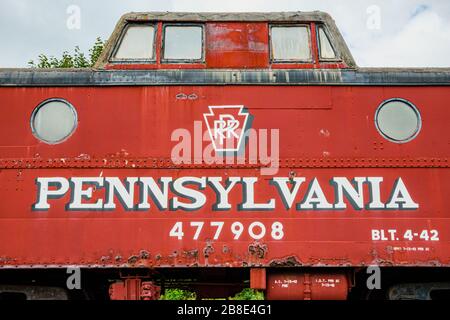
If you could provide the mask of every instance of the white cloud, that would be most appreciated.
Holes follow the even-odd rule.
[[[413,17],[399,32],[375,39],[364,47],[358,49],[356,53],[360,58],[360,65],[395,67],[433,67],[450,66],[450,23],[442,18],[438,13],[427,10]]]

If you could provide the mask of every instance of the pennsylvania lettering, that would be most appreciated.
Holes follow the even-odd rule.
[[[56,199],[65,198],[71,200],[65,205],[68,211],[81,211],[116,210],[119,206],[128,211],[146,211],[152,209],[163,211],[195,211],[205,208],[215,211],[229,211],[233,210],[244,211],[289,210],[303,211],[320,210],[343,210],[349,207],[358,210],[416,210],[420,205],[414,201],[402,178],[397,178],[393,184],[383,186],[383,177],[356,177],[351,180],[345,177],[333,177],[325,183],[317,178],[297,177],[293,178],[275,177],[269,180],[252,177],[231,177],[224,179],[220,177],[181,177],[177,178],[167,177],[129,177],[122,179],[118,177],[40,177],[36,179],[37,199],[32,209],[38,211],[48,211]]]

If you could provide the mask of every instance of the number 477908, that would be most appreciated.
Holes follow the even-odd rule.
[[[253,222],[246,227],[242,222],[232,222],[229,226],[223,221],[213,221],[209,223],[209,227],[213,230],[213,235],[208,234],[208,238],[212,236],[214,240],[218,240],[224,234],[224,229],[228,227],[232,235],[234,240],[239,240],[245,231],[252,239],[259,240],[269,235],[274,240],[282,240],[284,237],[284,231],[283,224],[279,222],[273,222],[268,231],[266,225],[258,221]],[[201,221],[193,221],[191,222],[176,222],[170,231],[169,236],[181,240],[184,238],[186,225],[194,231],[193,240],[198,240],[204,233],[205,222]]]

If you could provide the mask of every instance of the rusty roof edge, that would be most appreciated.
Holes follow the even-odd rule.
[[[230,69],[222,69],[224,68],[216,69],[200,69],[194,71],[207,72],[265,72],[290,71],[305,72],[309,71],[320,72],[340,72],[345,71],[349,72],[370,73],[399,73],[403,72],[430,73],[450,73],[450,67],[360,67],[356,69],[286,69],[273,69],[269,68],[265,69],[240,69],[236,68]],[[143,73],[148,72],[162,72],[160,73],[171,71],[192,71],[193,69],[144,69],[131,70],[123,69],[114,69],[104,70],[93,68],[59,68],[55,69],[51,68],[0,68],[0,74],[3,73],[17,72],[22,73],[53,73],[94,72],[101,72],[105,73],[114,72],[130,72],[130,71]]]
[[[123,31],[128,22],[127,21],[127,16],[130,14],[125,14],[120,18],[115,27],[112,34],[106,42],[104,47],[97,61],[94,66],[94,69],[104,69],[109,60],[112,55],[117,42],[119,41]]]
[[[410,67],[412,68],[404,67],[361,67],[357,70],[362,73],[387,73],[400,72],[433,73],[450,73],[450,67]]]
[[[450,69],[380,69],[306,70],[296,70],[288,69],[272,70],[268,69],[260,70],[145,70],[99,70],[87,69],[79,71],[74,69],[62,70],[5,69],[0,71],[0,87],[53,86],[141,86],[174,85],[240,85],[244,84],[253,85],[363,85],[422,86],[439,85],[450,86]]]
[[[342,34],[336,24],[333,18],[329,14],[323,13],[322,14],[324,20],[323,22],[329,31],[331,35],[331,40],[338,52],[338,56],[346,63],[349,68],[353,68],[357,69],[358,66],[344,38]]]
[[[297,11],[291,12],[132,12],[123,15],[121,19],[129,21],[212,21],[222,22],[245,21],[254,22],[275,21],[313,21],[324,22],[331,18],[327,13],[319,11],[311,11],[309,12]]]

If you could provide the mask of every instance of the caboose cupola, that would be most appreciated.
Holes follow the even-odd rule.
[[[210,13],[134,13],[123,16],[107,45],[106,49],[96,67],[107,69],[270,69],[339,69],[352,68],[356,65],[343,39],[331,17],[324,13],[318,12],[307,13],[295,12],[293,13],[271,13],[267,14],[249,13],[220,14]]]

